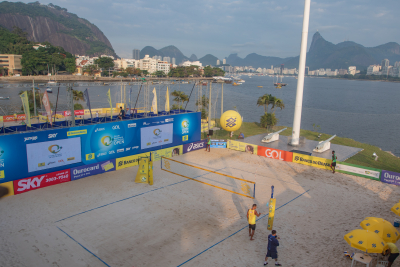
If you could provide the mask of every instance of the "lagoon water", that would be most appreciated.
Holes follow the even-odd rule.
[[[386,151],[390,151],[400,157],[400,83],[368,81],[360,81],[305,77],[302,119],[301,129],[313,130],[313,124],[320,125],[320,132],[354,139],[358,141],[375,145]],[[224,83],[224,110],[236,108],[247,122],[259,121],[264,111],[263,107],[257,107],[256,103],[258,98],[264,94],[271,94],[283,100],[286,107],[282,110],[278,109],[275,114],[279,120],[279,125],[292,126],[296,93],[297,81],[294,77],[284,77],[283,82],[289,84],[281,89],[273,87],[273,77],[253,77],[241,76],[246,81],[242,85],[234,86]],[[120,86],[90,86],[89,91],[92,107],[107,107],[106,94],[107,90],[111,88],[113,104],[120,101]],[[0,102],[0,106],[7,112],[12,110],[21,105],[17,92],[28,89],[14,87],[10,88],[0,88],[0,96],[11,96],[10,100]],[[212,117],[220,117],[221,84],[212,84],[213,91],[212,102],[213,106]],[[158,84],[150,86],[150,91],[155,87],[157,91],[159,109],[163,111],[166,85]],[[180,90],[189,95],[194,84],[175,84],[168,87],[170,93],[174,90]],[[58,110],[66,109],[65,87],[61,87],[60,92]],[[195,103],[198,93],[196,86],[187,109],[196,110]],[[132,108],[136,100],[139,89],[139,85],[133,85],[132,90]],[[55,105],[57,93],[57,89],[53,87],[53,94],[50,94],[50,101]],[[138,101],[139,108],[144,105],[143,89]],[[204,86],[202,92],[208,94],[209,88]],[[73,88],[82,91],[87,87],[82,86]],[[126,86],[127,97],[131,86]],[[150,103],[153,97],[150,93]],[[169,98],[172,106],[172,97]]]

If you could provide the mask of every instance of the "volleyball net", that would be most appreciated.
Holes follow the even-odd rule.
[[[190,164],[182,162],[169,158],[161,157],[161,168],[162,170],[185,178],[216,188],[235,194],[246,197],[254,199],[255,197],[255,182],[236,177],[222,173],[217,171],[211,170]]]

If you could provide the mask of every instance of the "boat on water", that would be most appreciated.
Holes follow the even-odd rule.
[[[10,97],[0,97],[0,100],[6,100],[10,99]]]
[[[237,82],[244,83],[246,81],[242,79],[241,79]]]
[[[280,76],[281,80],[280,82],[278,82],[279,76],[278,74],[276,83],[274,83],[274,86],[279,89],[283,88],[282,87],[282,86],[286,86],[287,84],[282,82],[282,78],[284,76]]]
[[[54,92],[52,90],[52,88],[46,88],[46,92],[50,93]]]
[[[263,86],[262,86],[258,86],[256,87],[263,88]]]
[[[232,85],[234,86],[238,86],[239,84],[235,82],[233,82]]]

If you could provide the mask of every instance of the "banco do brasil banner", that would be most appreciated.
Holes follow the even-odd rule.
[[[293,162],[295,163],[299,163],[305,165],[319,168],[328,170],[332,169],[330,168],[332,161],[332,160],[327,159],[318,157],[305,155],[303,154],[293,153]]]
[[[0,183],[41,175],[47,173],[108,161],[114,159],[187,144],[200,140],[201,120],[199,111],[181,114],[114,122],[92,125],[16,134],[0,136]],[[92,167],[91,171],[99,170],[108,172],[110,165]],[[182,153],[182,148],[170,152],[173,153]],[[114,167],[118,169],[117,162],[112,161]]]

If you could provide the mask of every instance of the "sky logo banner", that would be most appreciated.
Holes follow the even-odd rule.
[[[396,184],[394,185],[400,186],[400,173],[398,173],[390,171],[382,170],[381,175],[381,181],[387,183],[392,184]]]
[[[31,177],[13,181],[14,187],[14,193],[15,195],[19,194],[40,188],[41,188],[53,185],[70,181],[70,171],[68,168],[67,170],[59,171]]]
[[[205,149],[206,145],[206,140],[201,140],[199,141],[183,145],[183,153],[187,153],[193,151],[203,149]]]
[[[99,174],[116,170],[116,166],[115,159],[111,159],[106,161],[77,167],[73,168],[71,168],[71,181],[80,179],[85,177]]]

